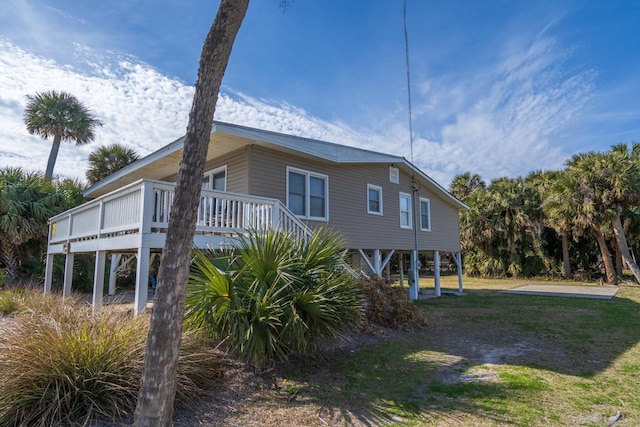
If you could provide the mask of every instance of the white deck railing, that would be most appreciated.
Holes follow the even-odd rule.
[[[175,184],[153,180],[143,179],[56,216],[50,219],[49,245],[89,239],[104,238],[126,234],[143,233],[166,232],[175,190]],[[202,190],[198,212],[196,230],[197,234],[223,234],[236,235],[248,229],[262,229],[274,227],[301,237],[309,237],[312,231],[284,206],[279,200],[275,199],[208,190]]]

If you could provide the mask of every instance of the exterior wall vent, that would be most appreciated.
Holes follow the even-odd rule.
[[[391,166],[389,168],[389,179],[391,183],[399,184],[399,169],[395,167]]]

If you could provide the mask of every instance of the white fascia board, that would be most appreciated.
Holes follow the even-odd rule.
[[[184,136],[137,161],[130,164],[105,178],[86,189],[83,193],[84,197],[89,197],[95,192],[128,174],[151,164],[160,159],[168,155],[175,153],[183,148]]]

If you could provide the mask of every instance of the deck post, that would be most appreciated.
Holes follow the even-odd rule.
[[[63,298],[70,296],[72,288],[73,271],[74,259],[74,254],[75,253],[71,252],[66,254],[65,263],[64,275],[63,286]]]
[[[44,295],[51,293],[52,282],[52,278],[54,258],[54,254],[47,253],[46,260],[45,274],[44,287]]]
[[[403,263],[404,258],[404,254],[400,253],[398,258],[399,268],[400,277],[399,282],[400,287],[404,287],[404,261]]]
[[[122,255],[120,254],[111,254],[110,270],[109,277],[109,282],[108,295],[114,295],[116,290],[116,284],[118,265],[121,259]]]
[[[104,281],[105,271],[106,255],[106,251],[97,251],[96,253],[94,279],[93,298],[92,303],[92,307],[94,311],[99,311],[102,307],[103,299]]]
[[[134,316],[142,315],[145,312],[148,292],[149,272],[150,248],[146,247],[139,247],[137,254],[137,261],[136,282],[135,291],[134,312]]]
[[[457,266],[458,280],[458,289],[459,293],[463,293],[463,288],[462,269],[462,265],[461,252],[458,252],[454,254],[454,260]]]
[[[434,277],[435,293],[436,297],[440,297],[441,295],[440,278],[440,255],[438,250],[434,251]]]
[[[413,278],[409,278],[409,295],[411,300],[418,300],[419,296],[419,274],[418,253],[415,249],[411,253],[411,266],[412,270],[409,272],[413,274]],[[413,283],[410,281],[413,280]]]
[[[375,274],[379,277],[377,278],[382,278],[381,259],[381,253],[379,249],[375,249],[373,252],[373,262],[374,274]]]

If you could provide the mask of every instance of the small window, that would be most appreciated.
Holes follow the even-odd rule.
[[[420,198],[420,223],[422,231],[431,231],[430,214],[430,199]]]
[[[287,207],[297,216],[308,219],[321,220],[328,220],[328,177],[324,175],[302,170],[291,168],[287,168]]]
[[[382,215],[383,213],[382,206],[383,208],[382,197],[382,188],[376,185],[368,184],[367,187],[367,213],[372,214]]]
[[[400,200],[399,198],[400,206],[400,227],[403,228],[408,228],[408,229],[412,228],[411,213],[412,212],[411,207],[411,195],[406,193],[400,193]]]
[[[209,190],[226,191],[226,175],[227,169],[226,165],[207,172],[204,174],[202,182],[202,189]]]

